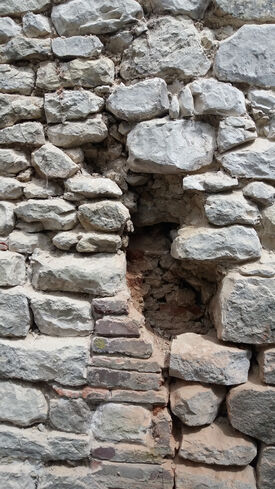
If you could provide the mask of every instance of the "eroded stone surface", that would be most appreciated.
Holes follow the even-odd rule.
[[[194,109],[196,114],[210,114],[223,116],[228,115],[235,116],[244,114],[246,111],[244,94],[241,91],[229,84],[223,83],[218,81],[213,78],[206,79],[200,79],[193,82],[190,86],[191,92],[194,98]]]
[[[52,44],[52,48],[53,52],[57,57],[62,58],[72,58],[76,57],[93,58],[98,57],[102,51],[103,45],[97,36],[73,36],[66,38],[57,38],[53,39]]]
[[[31,322],[27,297],[21,292],[12,291],[12,293],[8,293],[10,292],[2,289],[0,292],[0,332],[1,336],[8,337],[22,337],[26,336],[29,330]]]
[[[257,467],[258,483],[260,489],[272,489],[274,482],[275,470],[274,465],[275,451],[275,447],[262,445],[258,462]]]
[[[206,201],[205,210],[208,221],[212,224],[219,226],[223,226],[233,224],[242,224],[255,225],[259,224],[261,218],[258,207],[244,198],[241,191],[236,191],[229,194],[209,196]]]
[[[234,0],[228,3],[227,0],[215,0],[215,4],[217,11],[217,16],[226,16],[235,20],[242,22],[250,21],[263,22],[270,22],[275,20],[275,10],[273,2],[269,0],[265,2],[258,2],[257,0],[253,0],[248,3],[244,0]]]
[[[128,210],[122,203],[113,201],[102,200],[102,201],[94,203],[84,204],[79,207],[78,217],[82,225],[87,231],[94,230],[106,232],[115,232],[122,233],[127,221],[131,218]]]
[[[100,115],[82,122],[64,122],[64,124],[59,124],[48,127],[48,137],[51,143],[59,147],[68,148],[88,143],[98,143],[104,140],[107,136],[107,128]],[[1,131],[0,133],[0,142],[1,140]]]
[[[275,384],[275,348],[269,347],[271,348],[266,348],[261,351],[258,356],[257,359],[259,366],[259,370],[260,376],[263,381],[264,382],[268,384]]]
[[[0,393],[1,397],[0,408],[0,417],[1,421],[11,423],[21,427],[29,426],[35,423],[46,421],[48,410],[48,405],[44,395],[39,389],[25,385],[18,384],[7,381],[0,381]]]
[[[7,489],[35,489],[36,483],[36,469],[27,463],[23,463],[13,462],[15,463],[0,464],[0,484]]]
[[[72,176],[79,168],[64,152],[52,144],[51,143],[47,143],[34,152],[32,154],[32,163],[33,165],[40,175],[46,178],[60,178],[65,179]]]
[[[209,0],[153,0],[148,2],[150,6],[156,13],[165,13],[167,12],[173,15],[187,15],[194,19],[201,19],[203,16],[209,4]],[[145,4],[147,7],[148,0],[145,0]]]
[[[17,253],[12,252],[8,251],[0,251],[0,285],[1,287],[21,285],[25,282],[26,276],[25,261],[23,256]]]
[[[49,123],[65,122],[67,120],[75,120],[85,118],[91,114],[98,112],[104,105],[104,100],[91,92],[86,90],[75,90],[67,91],[64,90],[61,95],[57,93],[50,94],[45,94],[45,112],[48,124]]]

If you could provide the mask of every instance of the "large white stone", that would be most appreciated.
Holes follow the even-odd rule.
[[[82,145],[88,143],[98,143],[103,141],[108,136],[108,131],[101,115],[99,115],[82,122],[64,122],[64,124],[59,124],[50,126],[47,132],[50,142],[59,147],[66,148]],[[1,130],[0,132],[0,142],[1,140]]]
[[[164,13],[166,12],[173,15],[187,15],[196,20],[202,18],[211,0],[143,0],[148,7],[153,9],[154,12],[159,13]]]
[[[244,226],[236,225],[218,229],[203,227],[185,227],[180,230],[179,234],[172,243],[171,253],[174,258],[184,260],[194,260],[200,262],[218,262],[222,261],[231,262],[239,262],[259,258],[261,254],[261,244],[255,230]]]
[[[74,90],[68,91],[64,90],[61,95],[57,93],[50,94],[52,93],[45,94],[45,111],[47,122],[52,123],[64,122],[67,120],[74,120],[86,118],[88,116],[101,110],[104,105],[104,100],[91,92],[86,90]]]
[[[199,79],[190,84],[190,88],[194,98],[194,105],[195,113],[199,115],[202,114],[210,114],[223,116],[226,115],[243,115],[246,111],[245,98],[242,92],[230,84],[223,83],[218,81],[213,78],[209,78],[205,79]]]
[[[15,210],[16,215],[25,222],[30,223],[39,222],[45,230],[67,230],[73,228],[76,222],[75,206],[59,198],[55,198],[57,199],[41,200],[29,199],[28,201],[24,201],[18,204]]]
[[[30,166],[30,164],[27,159],[25,153],[11,149],[0,148],[0,175],[8,177],[13,176],[24,170]]]
[[[17,292],[11,289],[11,293],[2,289],[0,292],[0,335],[6,337],[21,337],[26,336],[28,332],[31,325],[31,321],[27,297],[25,294],[19,291]]]
[[[13,229],[15,225],[14,210],[15,207],[14,204],[6,202],[0,202],[0,235],[5,236],[9,235],[9,234]]]
[[[62,150],[50,143],[47,143],[32,153],[32,163],[35,168],[39,174],[45,178],[58,178],[65,179],[70,177],[78,171],[79,167],[74,163],[70,157],[65,154]]]
[[[22,231],[14,230],[9,236],[8,242],[9,244],[9,250],[24,254],[32,254],[35,248],[48,249],[50,248],[50,241],[47,235],[43,233],[37,232],[39,233],[30,233]]]
[[[107,109],[120,119],[128,121],[139,121],[151,119],[155,117],[161,116],[167,113],[169,108],[169,103],[167,87],[165,81],[159,78],[151,79],[139,82],[133,85],[126,86],[123,84],[118,85],[110,96],[107,101]]]
[[[23,30],[24,34],[28,37],[45,37],[52,33],[52,29],[50,21],[45,15],[37,14],[32,13],[34,12],[27,12],[24,16],[22,20],[23,26]]]
[[[246,22],[251,21],[260,22],[264,23],[265,22],[275,21],[275,8],[273,0],[265,0],[264,2],[260,2],[257,0],[249,0],[249,3],[245,0],[231,0],[229,3],[228,0],[215,0],[214,4],[216,8],[216,13],[220,16],[226,16],[227,19],[231,18],[240,22]]]
[[[93,177],[89,175],[80,175],[69,179],[65,183],[65,192],[64,197],[68,200],[81,200],[84,198],[89,199],[112,198],[116,198],[121,196],[122,192],[116,183],[108,178],[98,177]]]
[[[60,58],[72,58],[76,57],[93,58],[98,57],[102,51],[103,45],[100,40],[97,36],[74,36],[66,38],[61,38],[61,37],[53,39],[52,44],[52,48],[54,55]]]
[[[9,287],[18,285],[22,285],[25,281],[25,276],[26,272],[25,267],[25,260],[23,256],[17,253],[8,251],[0,251],[0,287]]]
[[[6,64],[0,64],[0,88],[1,92],[6,93],[16,93],[24,95],[30,95],[34,87],[35,79],[35,74],[33,70],[29,67],[19,67]]]
[[[149,29],[147,35],[136,38],[128,49],[124,53],[120,72],[123,79],[128,80],[150,76],[159,76],[169,81],[175,78],[186,80],[196,76],[204,76],[208,71],[211,65],[211,62],[206,55],[202,46],[200,35],[191,21],[183,18],[163,17],[147,23]]]
[[[124,285],[125,269],[125,256],[123,253],[119,254],[100,254],[90,257],[80,257],[77,255],[52,255],[41,252],[35,252],[32,257],[33,263],[33,275],[32,282],[35,288],[43,290],[54,291],[82,292],[91,294],[97,296],[110,296],[122,289]]]
[[[35,147],[43,145],[45,143],[45,139],[43,127],[42,123],[36,122],[25,122],[23,123],[15,124],[14,126],[5,128],[0,130],[0,144],[9,145],[18,144],[26,146],[33,146]]]
[[[1,59],[2,63],[6,63],[24,60],[30,60],[37,61],[46,59],[51,56],[51,39],[39,39],[27,38],[23,36],[17,36],[9,41],[4,45],[0,47],[0,51]]]
[[[127,143],[129,151],[129,155],[128,164],[131,170],[138,172],[155,173],[161,173],[168,174],[194,171],[209,165],[212,161],[215,145],[215,131],[209,124],[193,121],[183,120],[171,121],[159,119],[146,122],[142,122],[136,125],[134,129],[128,134]]]
[[[251,351],[227,345],[220,342],[216,339],[214,335],[201,335],[193,333],[186,333],[178,336],[172,341],[170,361],[170,375],[188,381],[202,382],[225,385],[236,385],[247,381],[248,373],[250,366]]]
[[[0,43],[4,43],[6,42],[13,37],[19,35],[21,32],[21,28],[14,20],[9,17],[3,17],[1,18],[0,19]]]
[[[183,178],[183,190],[205,192],[213,193],[225,191],[230,190],[238,186],[238,180],[232,177],[221,171],[216,172],[206,172],[201,174],[191,175],[187,176]]]
[[[208,221],[212,224],[219,226],[234,224],[241,224],[256,225],[260,223],[261,216],[258,207],[254,204],[245,199],[241,191],[236,191],[229,194],[211,195],[207,198],[204,208]]]
[[[19,16],[30,11],[34,12],[38,12],[50,6],[51,0],[25,0],[22,4],[22,0],[1,0],[0,11],[0,16],[6,15],[10,15]]]
[[[252,182],[247,185],[242,189],[245,196],[246,197],[250,199],[263,206],[268,206],[272,204],[274,202],[275,198],[275,189],[273,186],[266,184],[262,182]]]
[[[245,83],[262,87],[275,87],[275,73],[274,69],[275,61],[275,25],[244,25],[232,36],[221,42],[215,58],[214,67],[214,71],[218,79],[225,81]]]
[[[254,122],[249,116],[241,117],[236,117],[230,116],[221,121],[219,125],[217,140],[217,145],[220,152],[223,152],[245,143],[255,140],[257,137],[257,133],[256,126]]]
[[[0,418],[1,422],[8,422],[20,426],[28,426],[38,422],[42,422],[47,419],[48,405],[44,395],[39,389],[6,381],[0,381]]]
[[[218,294],[213,306],[213,315],[218,337],[224,341],[231,341],[239,343],[260,344],[275,342],[275,277],[267,278],[256,276],[243,276],[236,272],[232,272],[224,278],[218,292]]]
[[[208,466],[203,464],[201,465],[187,461],[183,461],[185,463],[177,464],[176,469],[176,489],[246,489],[256,489],[256,483],[254,471],[251,466],[244,467],[228,467],[224,468],[217,466]]]
[[[15,123],[21,120],[25,120],[40,119],[43,114],[43,99],[39,97],[34,97],[18,95],[0,94],[0,128],[7,126],[11,126]]]
[[[21,197],[23,193],[23,184],[14,178],[0,177],[0,199],[3,200],[13,200],[17,199]]]
[[[57,183],[53,181],[50,181],[46,178],[42,179],[34,178],[25,184],[24,189],[24,194],[27,199],[46,199],[50,197],[55,197],[63,195],[63,190],[61,186]]]
[[[78,213],[78,218],[84,228],[89,231],[94,230],[106,232],[115,232],[122,234],[126,224],[130,219],[130,214],[128,209],[120,202],[105,200],[103,200],[98,202],[85,204],[79,206]]]

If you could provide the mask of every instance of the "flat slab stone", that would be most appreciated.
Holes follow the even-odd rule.
[[[87,434],[90,429],[92,416],[93,412],[88,406],[86,402],[82,399],[65,399],[62,398],[58,399],[51,399],[50,404],[49,419],[52,426],[57,429],[63,431],[71,433]]]
[[[247,350],[227,345],[220,342],[213,336],[207,335],[201,335],[193,333],[186,333],[178,336],[172,342],[170,361],[170,375],[188,381],[203,382],[211,384],[234,385],[241,383],[246,382],[250,365],[251,352]]]
[[[147,373],[130,370],[117,370],[113,368],[95,367],[92,366],[88,371],[87,381],[90,386],[98,388],[110,389],[112,390],[111,399],[117,402],[144,403],[150,403],[158,397],[157,393],[160,389],[162,380],[160,374],[152,373]],[[159,399],[162,399],[161,404],[163,404],[163,400],[167,398],[167,391],[165,388],[165,395],[162,391],[156,404],[159,404]],[[129,389],[125,392],[117,389]],[[115,358],[121,359],[121,357],[112,357]]]
[[[197,170],[206,166],[212,162],[215,145],[215,132],[213,127],[206,123],[184,120],[170,121],[162,119],[138,123],[133,130],[128,134],[127,141],[129,152],[128,164],[130,169],[137,172],[169,174],[188,172]]]
[[[219,80],[244,83],[261,87],[275,87],[274,65],[275,63],[275,25],[243,25],[235,34],[221,42],[214,63],[214,72]],[[253,46],[250,39],[254,39]],[[245,64],[242,60],[246,60]]]
[[[92,352],[100,354],[119,355],[124,355],[129,357],[142,358],[149,358],[152,354],[152,344],[143,340],[139,339],[113,338],[97,337],[92,340]]]
[[[211,0],[149,0],[149,4],[150,8],[152,8],[154,12],[159,13],[168,13],[172,15],[187,15],[194,19],[202,19],[207,8]],[[147,6],[148,0],[145,0],[146,8]]]
[[[260,450],[259,457],[257,465],[257,472],[259,488],[262,489],[273,489],[275,476],[275,447],[262,445]]]
[[[101,116],[94,116],[96,117],[79,122],[64,122],[64,124],[50,125],[47,132],[50,143],[62,148],[69,148],[89,143],[98,143],[103,141],[107,137],[108,133],[107,127],[104,122]],[[1,130],[0,132],[0,142],[1,140]]]
[[[0,202],[0,233],[2,236],[6,236],[10,234],[14,228],[15,226],[15,220],[14,213],[15,205],[11,203],[7,202]]]
[[[219,229],[213,228],[206,228],[185,227],[180,230],[178,235],[172,243],[171,253],[174,258],[182,260],[194,260],[200,262],[217,262],[221,261],[234,262],[240,262],[261,257],[261,245],[259,239],[255,230],[244,226],[235,225]]]
[[[18,36],[7,42],[7,43],[0,47],[0,53],[2,62],[6,63],[26,60],[35,61],[41,61],[49,58],[52,54],[51,47],[51,39],[39,39],[27,38],[23,36]]]
[[[216,9],[215,12],[219,17],[225,16],[232,19],[243,22],[252,21],[264,23],[265,22],[270,22],[275,20],[275,8],[273,0],[268,0],[264,2],[259,2],[256,0],[250,0],[248,4],[245,0],[234,0],[229,2],[226,0],[215,0],[214,4]]]
[[[77,255],[60,255],[43,253],[38,251],[32,255],[33,267],[33,276],[32,280],[33,286],[37,289],[48,291],[63,291],[88,293],[97,296],[112,296],[124,287],[126,268],[124,254],[99,254],[89,257],[80,257]]]
[[[233,148],[244,144],[245,143],[253,141],[257,138],[257,132],[255,123],[250,117],[246,115],[247,116],[230,116],[221,121],[219,125],[217,140],[217,144],[219,152],[222,153]]]
[[[260,352],[257,358],[257,359],[259,366],[259,370],[260,376],[263,382],[267,384],[271,384],[275,385],[275,347],[269,347],[271,348],[266,348],[261,351]]]
[[[251,182],[242,189],[244,196],[259,204],[263,206],[267,206],[272,205],[275,199],[275,189],[273,186],[266,184],[262,182]]]
[[[59,198],[53,199],[29,199],[29,200],[20,202],[15,209],[16,216],[27,223],[40,223],[45,230],[68,230],[73,228],[76,223],[76,214],[74,205]]]
[[[52,48],[54,55],[60,58],[72,58],[76,57],[93,58],[98,57],[102,51],[103,45],[100,40],[97,36],[71,36],[73,37],[63,38],[59,37],[52,40]]]
[[[14,20],[9,17],[3,17],[1,18],[0,19],[0,43],[4,43],[8,41],[10,39],[15,36],[20,35],[22,29]]]
[[[231,341],[239,343],[258,344],[273,343],[275,340],[275,306],[274,302],[275,292],[275,277],[245,276],[233,271],[224,278],[218,292],[217,297],[213,304],[213,317],[215,326],[217,330],[218,337],[224,341]]]
[[[45,143],[45,137],[42,123],[36,122],[22,122],[24,123],[15,124],[14,126],[5,128],[0,130],[0,144],[7,145],[19,144],[25,146],[30,146],[39,147]]]
[[[7,381],[0,381],[0,394],[1,398],[0,411],[0,416],[1,422],[7,422],[23,427],[31,425],[35,423],[47,421],[48,404],[43,394],[39,389]]]
[[[17,122],[21,120],[27,120],[40,119],[43,114],[43,99],[40,97],[36,97],[20,95],[5,94],[1,94],[0,97],[0,128],[3,128],[7,126],[11,126]]]
[[[66,180],[65,185],[65,192],[64,197],[68,200],[81,200],[85,198],[88,199],[117,198],[122,196],[122,192],[118,185],[112,180],[108,178],[98,177],[93,177],[89,175],[78,175],[74,177]]]
[[[225,191],[230,190],[238,186],[238,180],[232,177],[221,171],[216,172],[206,172],[202,174],[193,175],[189,175],[183,178],[183,190],[216,193]]]
[[[29,167],[30,165],[24,152],[10,149],[0,148],[0,175],[2,176],[11,177],[15,175]]]

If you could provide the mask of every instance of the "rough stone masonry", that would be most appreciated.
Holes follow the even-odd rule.
[[[275,0],[0,0],[0,489],[275,489],[275,65]]]

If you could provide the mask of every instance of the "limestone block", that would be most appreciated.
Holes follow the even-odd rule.
[[[136,125],[134,129],[128,134],[127,141],[129,152],[128,164],[130,169],[137,172],[170,174],[194,171],[208,165],[212,162],[215,145],[215,131],[209,124],[195,121],[184,120],[170,121],[163,119],[146,122],[142,122]]]
[[[52,48],[54,55],[60,58],[71,58],[78,57],[91,58],[95,58],[99,56],[102,50],[103,45],[100,40],[97,36],[71,36],[73,37],[64,38],[58,37],[52,40]]]
[[[92,347],[91,345],[92,352],[100,354],[117,355],[125,355],[131,357],[148,359],[152,354],[152,344],[143,340],[136,339],[114,338],[97,337],[92,340]]]
[[[0,416],[1,422],[7,422],[23,427],[31,425],[38,422],[42,422],[47,419],[48,405],[43,393],[39,389],[6,381],[0,381],[0,393],[1,397],[0,408]]]
[[[108,132],[107,128],[101,116],[95,116],[95,117],[82,122],[64,122],[64,124],[58,124],[49,127],[47,132],[49,140],[51,143],[59,147],[68,148],[89,143],[98,143],[106,139]],[[0,138],[1,136],[1,130],[0,132]]]
[[[19,67],[6,64],[0,64],[0,89],[2,93],[8,93],[12,94],[15,93],[25,95],[30,95],[34,87],[35,79],[35,74],[33,70],[29,67]]]
[[[7,145],[19,144],[26,146],[32,146],[36,147],[45,144],[45,138],[42,124],[38,122],[25,122],[23,123],[17,124],[12,127],[7,127],[0,130],[0,144]]]
[[[126,370],[139,372],[152,373],[160,373],[163,366],[163,363],[160,358],[161,353],[158,351],[156,355],[147,360],[141,359],[143,360],[133,358],[121,357],[117,357],[97,355],[93,357],[91,363],[93,367],[99,367],[112,369],[117,370]]]
[[[114,181],[108,178],[98,177],[93,177],[89,175],[81,175],[68,179],[65,183],[65,193],[64,197],[68,200],[81,200],[85,198],[89,199],[116,198],[122,196],[122,191]]]
[[[134,406],[123,404],[108,403],[97,408],[92,419],[91,429],[96,439],[104,441],[119,441],[141,443],[145,443],[147,433],[150,428],[152,421],[152,416],[150,411],[140,406]]]
[[[4,43],[6,42],[13,37],[20,35],[21,31],[21,27],[14,20],[9,17],[3,17],[1,18],[0,19],[0,43]]]
[[[69,258],[63,254],[62,255],[50,254],[35,252],[32,257],[33,263],[33,274],[32,283],[36,289],[52,291],[62,291],[88,293],[97,296],[111,296],[120,291],[124,286],[126,269],[125,258],[125,254],[99,254],[88,257],[82,257],[78,255],[70,255]]]
[[[217,140],[218,149],[221,153],[240,145],[248,142],[253,141],[257,138],[256,126],[253,120],[249,116],[243,117],[236,117],[230,116],[221,121],[219,126]]]
[[[45,111],[47,122],[52,123],[64,122],[67,120],[74,120],[86,118],[88,116],[101,110],[104,105],[104,100],[91,92],[86,90],[73,90],[69,91],[63,90],[62,96],[57,93],[51,93],[45,94]]]
[[[255,21],[256,22],[266,22],[275,21],[275,8],[273,2],[269,0],[265,2],[258,2],[257,0],[253,0],[248,3],[244,0],[234,0],[230,2],[226,0],[215,0],[215,4],[216,10],[218,16],[225,16],[229,18],[243,22]]]
[[[194,108],[196,114],[210,114],[222,116],[228,115],[235,116],[244,114],[246,111],[245,98],[242,92],[230,84],[220,82],[213,78],[209,78],[205,79],[199,79],[190,84],[191,92],[194,98]]]
[[[221,171],[216,172],[207,172],[202,174],[194,175],[190,175],[183,178],[183,190],[185,190],[216,193],[225,191],[230,190],[238,186],[238,180],[232,177]]]
[[[135,84],[126,86],[123,84],[118,85],[107,100],[107,109],[114,114],[117,118],[132,122],[152,119],[156,117],[159,117],[167,113],[169,108],[169,103],[167,87],[165,81],[159,78],[153,78],[148,80],[142,81]]]
[[[119,402],[125,402],[138,403],[144,401],[144,403],[154,403],[153,399],[155,399],[156,394],[154,391],[159,391],[162,380],[160,374],[122,370],[118,370],[111,368],[105,368],[101,366],[99,367],[92,367],[88,368],[87,381],[89,386],[111,389],[130,389],[130,391],[126,392],[124,396],[120,390],[117,396],[115,394],[116,391],[112,391],[112,400]],[[138,393],[144,392],[148,393],[146,400],[142,397],[138,397]],[[117,360],[118,357],[113,357]],[[167,396],[167,389],[166,391],[166,398]],[[162,397],[162,403],[163,401],[163,395]],[[157,405],[160,402],[156,402]]]
[[[217,226],[223,226],[233,224],[241,224],[256,225],[260,223],[261,216],[258,207],[254,204],[245,199],[241,191],[236,191],[229,194],[216,195],[212,195],[207,198],[204,208],[208,221]]]
[[[248,98],[251,102],[252,110],[256,112],[261,112],[263,113],[271,116],[273,114],[275,105],[275,95],[273,90],[250,89],[247,94]]]
[[[136,319],[126,316],[116,317],[118,316],[106,316],[103,318],[101,318],[96,321],[95,331],[99,336],[124,337],[122,336],[129,337],[140,337],[139,327],[140,329],[140,322]]]
[[[13,229],[15,225],[14,212],[14,208],[15,208],[14,204],[6,202],[0,202],[0,235],[5,236],[9,235],[9,234]]]
[[[102,34],[111,33],[123,28],[129,24],[136,22],[138,18],[142,16],[142,9],[139,3],[134,0],[117,0],[115,6],[111,0],[72,0],[65,4],[54,6],[52,10],[52,21],[59,35],[63,36],[83,34]]]
[[[249,198],[250,199],[263,206],[268,206],[272,204],[274,202],[275,198],[275,189],[273,186],[266,184],[262,182],[252,182],[247,185],[243,188],[243,192],[244,196]]]
[[[40,248],[45,250],[50,248],[50,242],[49,238],[45,235],[41,233],[29,233],[22,231],[14,230],[9,236],[9,250],[15,252],[26,254],[32,254],[36,248]]]
[[[201,426],[207,424],[211,424],[217,416],[219,408],[226,394],[226,389],[222,386],[213,386],[204,384],[185,382],[181,380],[171,385],[170,402],[172,412],[185,424],[189,426]]]
[[[0,486],[6,489],[36,489],[36,470],[31,466],[27,463],[23,463],[13,462],[15,463],[8,462],[10,463],[0,465]]]
[[[164,13],[166,12],[172,15],[187,15],[194,19],[202,19],[207,8],[209,4],[210,0],[151,0],[149,3],[154,12],[159,13]]]
[[[92,232],[80,233],[81,237],[76,244],[76,250],[80,253],[114,253],[118,251],[122,246],[122,241],[121,237],[115,234],[100,233]],[[56,246],[56,240],[53,240],[53,241]]]
[[[179,93],[178,98],[179,102],[180,114],[183,117],[188,117],[194,114],[194,100],[189,85],[186,85]]]
[[[9,41],[4,45],[0,49],[0,54],[2,58],[2,63],[7,63],[24,60],[45,60],[51,56],[51,39],[40,39],[28,38],[21,36],[17,36]]]
[[[111,85],[114,80],[114,64],[112,60],[102,56],[99,60],[88,60],[76,59],[66,63],[61,64],[62,73],[61,76],[61,82],[65,87],[84,86],[82,87],[93,88],[102,85]]]
[[[120,202],[105,200],[99,201],[99,202],[84,204],[78,207],[78,218],[83,227],[88,231],[93,230],[108,232],[113,232],[122,233],[128,220],[130,219],[130,214],[128,209]]]
[[[25,261],[23,256],[17,253],[12,252],[8,251],[0,251],[0,287],[9,287],[18,285],[22,285],[25,281],[25,276],[26,272],[25,267]]]
[[[256,444],[250,438],[243,435],[232,428],[226,418],[220,418],[212,424],[198,429],[183,427],[182,440],[179,454],[182,458],[201,463],[222,465],[225,466],[243,466],[247,465],[254,459],[257,454],[257,449]]]
[[[46,199],[50,197],[57,197],[63,195],[63,189],[58,183],[44,179],[33,178],[30,182],[27,182],[24,186],[24,196],[28,199]]]
[[[90,430],[92,414],[87,404],[81,399],[51,399],[50,403],[50,407],[49,416],[50,422],[55,429],[63,431],[68,432],[83,434],[87,433]]]
[[[24,16],[22,20],[23,26],[23,30],[24,34],[28,37],[45,37],[51,34],[52,30],[51,25],[49,20],[46,16],[39,14],[35,14],[32,12],[27,12]]]
[[[0,94],[0,115],[1,119],[0,124],[0,128],[3,128],[7,126],[11,126],[15,123],[21,120],[25,120],[40,119],[43,114],[43,99],[39,97],[34,97],[19,95]]]
[[[0,175],[9,177],[13,176],[26,169],[30,166],[30,164],[27,159],[25,153],[11,149],[0,148]]]
[[[6,15],[19,16],[28,12],[29,11],[38,12],[50,6],[51,0],[25,0],[23,4],[21,0],[13,0],[12,2],[9,0],[1,0],[0,13],[1,16]]]
[[[91,306],[90,302],[82,298],[67,297],[60,294],[53,294],[38,293],[30,295],[30,303],[34,318],[34,322],[42,334],[57,336],[85,336],[90,334],[93,329],[93,321],[91,315]]]
[[[187,461],[176,466],[176,489],[197,489],[201,488],[210,489],[256,489],[256,482],[253,468],[251,466],[234,468],[228,467],[224,468],[217,466],[200,465]]]
[[[172,342],[170,362],[170,375],[179,378],[189,381],[201,382],[225,385],[236,385],[247,381],[250,364],[249,360],[251,356],[251,352],[247,350],[227,345],[220,342],[211,335],[201,335],[193,333],[186,333],[178,336]]]
[[[57,63],[50,61],[46,61],[39,64],[37,71],[36,80],[36,86],[40,89],[47,91],[53,91],[57,90],[60,86],[61,82],[59,74],[59,70],[57,68]]]
[[[222,164],[223,168],[229,172],[231,176],[235,177],[268,180],[274,180],[275,176],[275,160],[274,156],[275,152],[275,142],[273,142],[263,138],[257,138],[255,142],[243,148],[230,151],[223,155],[217,156],[217,160]]]
[[[55,381],[66,385],[76,386],[85,384],[86,374],[86,366],[88,361],[89,341],[87,338],[52,338],[40,335],[36,338],[30,335],[24,340],[16,340],[0,339],[1,352],[0,367],[1,377],[36,382],[39,381]]]
[[[261,87],[275,87],[274,69],[275,55],[275,25],[244,25],[232,36],[221,42],[214,63],[214,73],[219,80],[244,83]],[[253,46],[250,40],[253,39]]]
[[[262,445],[260,452],[258,461],[257,466],[257,476],[258,485],[259,489],[273,489],[274,484],[275,472],[275,463],[274,465],[275,457],[275,446],[268,446]]]
[[[251,259],[259,258],[261,254],[261,245],[259,239],[255,230],[244,226],[237,225],[219,229],[213,228],[185,227],[180,230],[178,237],[172,242],[171,253],[174,258],[184,260],[194,260],[200,262],[218,262],[222,261],[229,262],[240,262]]]
[[[50,143],[47,143],[32,153],[32,159],[31,157],[32,164],[40,175],[45,178],[58,178],[65,179],[70,177],[78,171],[79,167],[73,162],[71,158],[65,154],[62,150]]]
[[[29,310],[28,301],[26,295],[20,291],[16,292],[13,288],[10,294],[9,291],[1,289],[0,294],[0,335],[6,337],[21,337],[26,336],[29,330],[31,324],[31,320]]]
[[[275,387],[263,384],[259,380],[254,373],[245,384],[232,388],[227,397],[227,406],[229,419],[233,427],[242,432],[266,443],[271,444],[275,442],[275,422],[274,407]]]
[[[231,272],[223,280],[218,292],[217,297],[213,303],[213,317],[215,326],[217,330],[218,337],[224,341],[231,341],[239,343],[258,344],[273,343],[275,339],[274,313],[275,277],[243,276],[236,272]]]
[[[14,200],[20,198],[23,194],[23,184],[14,178],[0,177],[0,199],[3,200]]]
[[[142,36],[135,39],[123,55],[120,73],[123,79],[128,80],[155,76],[159,76],[169,81],[176,78],[184,80],[197,76],[204,76],[208,71],[211,65],[211,61],[207,57],[202,46],[200,35],[191,21],[167,16],[148,22],[148,34],[150,41],[150,45],[146,36]]]
[[[129,303],[130,295],[128,290],[125,290],[113,297],[99,298],[94,298],[92,301],[92,306],[94,314],[99,315],[117,315],[128,314],[129,310]]]
[[[268,347],[264,349],[259,352],[257,359],[259,366],[259,373],[262,381],[268,384],[274,384],[275,386],[275,348],[270,347]]]
[[[59,198],[49,199],[39,200],[31,199],[27,201],[24,201],[18,204],[15,210],[16,215],[25,222],[29,223],[38,222],[42,225],[44,230],[67,230],[73,228],[76,222],[75,206]]]

